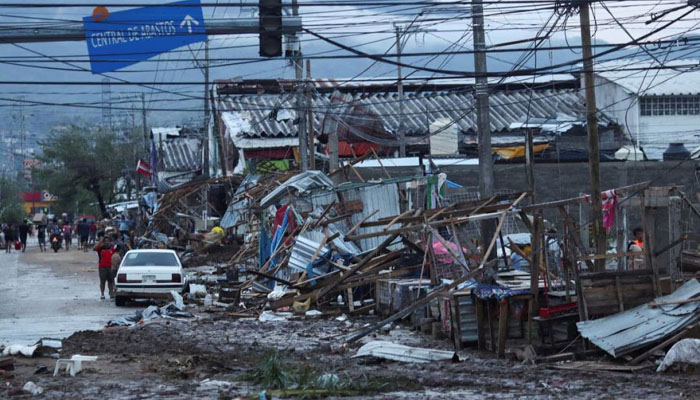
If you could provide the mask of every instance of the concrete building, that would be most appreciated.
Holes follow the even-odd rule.
[[[700,145],[700,70],[698,70],[698,60],[678,60],[666,62],[661,66],[654,61],[629,59],[596,64],[595,69],[596,100],[599,111],[621,126],[634,143],[639,143],[650,159],[661,159],[664,151],[671,142],[682,142],[691,151]]]

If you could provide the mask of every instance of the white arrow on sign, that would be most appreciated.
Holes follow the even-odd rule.
[[[187,25],[188,31],[188,33],[192,34],[192,24],[199,26],[199,22],[188,14],[183,20],[180,25],[181,29],[184,25]]]

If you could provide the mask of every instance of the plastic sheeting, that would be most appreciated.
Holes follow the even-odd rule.
[[[657,372],[662,372],[666,370],[674,364],[679,363],[700,365],[700,339],[684,339],[674,344],[665,356],[662,362],[657,369]]]

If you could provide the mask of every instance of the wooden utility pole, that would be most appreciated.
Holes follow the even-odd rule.
[[[210,111],[209,100],[209,41],[208,38],[205,42],[205,61],[203,65],[204,81],[204,121],[205,131],[207,130],[209,123],[209,113]]]
[[[535,193],[535,182],[534,159],[534,145],[533,130],[530,128],[526,128],[526,147],[525,151],[526,165],[526,178],[528,190],[531,192],[531,200],[532,204],[536,204]]]
[[[145,152],[148,153],[149,151],[149,135],[147,125],[147,116],[145,102],[145,94],[141,92],[142,114],[142,126]]]
[[[597,118],[597,108],[596,103],[590,28],[589,1],[580,6],[580,16],[582,43],[584,80],[585,89],[588,138],[589,175],[591,189],[591,204],[595,250],[595,254],[606,254],[606,239],[603,224],[601,188],[600,179],[600,167],[599,136]],[[595,260],[595,271],[604,271],[604,259]]]
[[[214,116],[213,123],[213,134],[217,141],[218,146],[219,150],[219,154],[220,166],[222,170],[222,176],[227,176],[227,165],[228,163],[225,150],[225,142],[219,124],[219,119],[216,112],[216,105],[214,95],[214,91],[210,90],[209,94],[210,98],[210,102]]]
[[[203,166],[204,176],[210,176],[209,151],[209,140],[210,106],[209,99],[210,101],[209,88],[209,42],[208,38],[205,42],[205,62],[203,67],[204,79],[204,131],[207,136],[207,140],[204,141],[203,151],[204,153]]]
[[[533,229],[531,233],[530,247],[531,249],[530,258],[532,261],[530,268],[531,281],[530,282],[530,289],[533,294],[533,301],[530,302],[530,315],[537,315],[536,311],[539,309],[538,299],[539,287],[539,273],[542,262],[542,254],[544,254],[543,243],[541,239],[543,235],[543,231],[542,210],[536,210],[534,214]],[[526,180],[530,194],[531,203],[536,205],[536,186],[534,164],[534,146],[533,129],[526,127],[526,146],[525,150],[526,166]]]
[[[306,78],[307,76],[306,97],[307,115],[306,115],[308,131],[309,161],[309,168],[313,170],[316,168],[315,161],[315,137],[314,133],[313,106],[313,98],[310,82],[311,84],[311,63],[308,58],[306,61]]]
[[[479,159],[479,192],[482,200],[490,198],[494,192],[494,177],[490,129],[490,118],[488,84],[483,5],[482,0],[472,0],[473,39],[474,45],[474,61],[476,77],[475,88],[477,123]],[[481,221],[481,237],[482,251],[493,235],[495,228],[493,221]]]
[[[402,31],[400,26],[396,26],[395,25],[397,58],[397,84],[399,107],[398,123],[399,143],[399,153],[400,157],[406,157],[406,147],[404,127],[403,121],[404,117],[404,99],[402,75],[401,60],[402,47],[401,43],[402,35]]]
[[[298,131],[299,146],[298,148],[300,157],[301,171],[303,172],[307,170],[309,165],[309,154],[306,123],[306,111],[305,102],[306,98],[305,89],[305,85],[303,81],[303,64],[302,64],[300,43],[297,36],[292,35],[294,45],[292,58],[295,68],[295,76],[297,84],[296,91],[296,114],[298,122]],[[299,14],[299,8],[297,0],[292,0],[292,13],[296,18]]]

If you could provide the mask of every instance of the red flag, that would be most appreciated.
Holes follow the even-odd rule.
[[[137,173],[138,173],[146,177],[150,177],[153,173],[153,169],[152,169],[151,165],[142,160],[139,160],[137,164],[137,168],[136,169]]]

